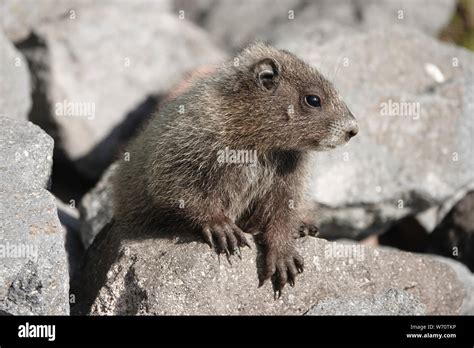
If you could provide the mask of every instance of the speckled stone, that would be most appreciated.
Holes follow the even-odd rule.
[[[23,56],[8,39],[0,28],[0,115],[19,120],[27,120],[30,109],[32,105],[30,76],[27,61]],[[2,19],[0,14],[0,23],[2,23]],[[3,6],[0,3],[0,8]]]
[[[26,187],[35,188],[47,188],[49,184],[53,160],[52,156],[54,143],[51,137],[49,136],[37,126],[29,122],[16,120],[5,117],[0,117],[0,191],[11,190],[20,190]]]
[[[424,305],[413,295],[401,290],[390,289],[382,293],[360,297],[337,298],[321,301],[310,309],[305,315],[422,315],[426,314]]]
[[[132,315],[231,314],[290,314],[294,315],[303,314],[319,302],[358,297],[367,298],[394,289],[402,291],[416,299],[428,314],[457,314],[464,298],[464,289],[451,267],[423,256],[404,252],[374,249],[367,246],[329,242],[311,237],[307,237],[298,241],[298,247],[306,262],[305,272],[298,277],[295,288],[286,287],[280,300],[274,300],[271,284],[267,283],[261,288],[257,288],[256,257],[256,247],[242,250],[242,261],[234,257],[230,266],[224,257],[219,258],[208,247],[193,236],[185,233],[179,236],[167,235],[158,231],[144,232],[134,228],[115,225],[100,234],[89,250],[82,278],[78,279],[72,291],[77,296],[78,305],[72,309],[74,313],[101,315],[120,314]],[[404,303],[406,310],[399,310],[397,314],[411,314],[410,304]]]
[[[55,199],[46,189],[51,172],[53,145],[53,140],[38,127],[29,122],[0,117],[0,314],[27,315],[69,315],[69,280],[68,267],[64,242],[64,231],[59,221]]]

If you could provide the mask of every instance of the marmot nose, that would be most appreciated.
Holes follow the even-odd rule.
[[[358,123],[352,112],[349,111],[349,120],[346,126],[346,135],[348,140],[357,135],[359,130],[358,127]]]
[[[354,129],[349,130],[347,133],[350,138],[354,137],[358,132],[358,129],[356,128],[352,128]]]
[[[355,125],[351,126],[351,127],[348,131],[347,129],[347,134],[349,138],[351,138],[358,134],[358,127],[356,123]]]

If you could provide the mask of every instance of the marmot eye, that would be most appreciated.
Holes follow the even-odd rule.
[[[308,95],[305,97],[305,101],[309,106],[314,107],[321,107],[321,101],[319,97],[315,95]]]

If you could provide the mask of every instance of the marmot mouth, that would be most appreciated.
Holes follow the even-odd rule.
[[[315,145],[316,145],[315,147],[316,151],[323,151],[335,149],[337,146],[338,145],[330,144],[323,144],[316,142]]]

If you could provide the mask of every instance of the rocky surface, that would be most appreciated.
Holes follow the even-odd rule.
[[[285,38],[297,45],[301,45],[302,41],[294,38],[305,38],[304,43],[310,43],[314,46],[348,32],[359,31],[376,28],[389,27],[399,24],[408,27],[412,27],[435,37],[448,22],[456,2],[452,0],[423,0],[419,1],[403,0],[394,1],[390,0],[321,0],[315,1],[293,0],[221,0],[217,1],[203,0],[192,1],[176,0],[174,4],[176,11],[184,11],[186,18],[196,22],[203,27],[224,46],[231,49],[239,49],[257,39],[272,42]],[[224,17],[226,25],[221,25]]]
[[[465,294],[459,314],[462,315],[474,315],[474,274],[465,266],[459,262],[446,257],[434,256],[430,256],[436,260],[442,262],[450,266],[455,272],[460,282],[462,283],[465,290],[464,293]]]
[[[392,30],[378,31],[341,38],[319,47],[297,49],[293,51],[319,69],[337,85],[342,96],[359,121],[359,134],[345,147],[316,155],[310,194],[319,203],[315,205],[315,215],[320,217],[321,228],[325,236],[360,238],[370,233],[381,233],[392,222],[409,214],[415,214],[435,205],[439,205],[474,180],[474,168],[472,140],[474,136],[474,126],[471,116],[474,112],[474,54],[460,48],[441,43],[416,31],[397,28]]]
[[[25,188],[32,188],[37,189],[49,187],[49,183],[53,159],[52,157],[53,143],[52,139],[38,127],[26,121],[19,121],[4,117],[0,117],[0,137],[1,141],[0,162],[0,188],[3,192]]]
[[[54,197],[46,190],[51,172],[53,140],[38,127],[28,122],[22,122],[0,116],[0,210],[0,313],[20,315],[62,315],[69,314],[69,279],[66,254],[64,247],[64,232],[59,221]]]
[[[0,24],[10,40],[17,42],[26,39],[35,26],[42,22],[67,14],[68,8],[69,5],[78,1],[62,1],[58,2],[54,0],[44,0],[40,1],[32,0],[3,0],[0,4]]]
[[[77,11],[88,7],[107,6],[118,6],[117,0],[102,0],[98,2],[94,0],[63,0],[59,1],[55,0],[3,0],[0,4],[0,26],[3,28],[10,40],[14,42],[19,42],[28,38],[28,36],[40,26],[45,23],[55,21],[65,17],[75,18],[78,14]],[[153,9],[157,11],[165,11],[171,9],[171,0],[158,0],[153,5]],[[133,1],[120,3],[120,5],[125,7],[132,8],[148,6],[149,1],[143,0]]]
[[[80,215],[79,210],[70,203],[66,204],[56,197],[56,203],[59,220],[65,232],[65,246],[68,258],[69,272],[70,277],[73,277],[80,266],[84,253],[84,247],[80,235]]]
[[[467,265],[471,271],[474,271],[474,191],[471,191],[456,204],[430,235],[429,242],[428,251],[440,255],[453,258]]]
[[[112,198],[111,179],[118,164],[116,163],[110,166],[99,181],[96,186],[83,197],[79,206],[80,218],[81,223],[79,231],[83,247],[86,249],[91,245],[95,238],[99,233],[113,218],[113,205]]]
[[[412,295],[405,291],[390,289],[385,292],[365,297],[346,297],[320,301],[317,305],[313,306],[309,311],[304,314],[309,315],[422,315],[426,314],[424,305]]]
[[[32,103],[30,94],[31,90],[29,72],[27,63],[22,54],[17,50],[0,29],[0,74],[1,78],[0,85],[0,116],[15,117],[16,119],[27,120],[28,115]]]
[[[242,260],[233,259],[230,266],[223,256],[219,262],[218,257],[196,237],[185,233],[171,234],[161,231],[139,231],[135,227],[115,225],[105,229],[89,249],[86,263],[78,280],[71,290],[78,300],[78,305],[72,308],[74,313],[89,313],[94,315],[115,314],[174,314],[303,314],[322,301],[362,297],[367,298],[394,289],[408,293],[397,297],[409,313],[420,313],[422,305],[428,314],[457,314],[462,304],[465,290],[452,269],[444,264],[416,254],[373,249],[367,246],[329,242],[311,237],[298,240],[298,247],[306,262],[305,272],[300,275],[294,288],[286,288],[281,298],[274,301],[271,283],[257,290],[256,259],[256,246],[252,243],[252,250],[245,248],[242,253]],[[449,284],[449,288],[439,286],[440,279]]]
[[[434,0],[418,0],[414,1],[410,0],[368,0],[356,1],[356,6],[363,21],[364,29],[373,28],[382,28],[399,24],[405,27],[416,29],[426,34],[437,37],[440,32],[449,22],[452,14],[456,6],[456,1]]]
[[[75,18],[66,17],[59,20],[42,23],[35,28],[35,34],[19,45],[30,62],[36,83],[35,105],[31,119],[53,135],[59,147],[84,175],[96,179],[111,162],[119,147],[138,123],[151,112],[154,106],[150,99],[164,94],[189,70],[202,64],[214,63],[222,58],[222,53],[212,44],[203,31],[173,15],[165,13],[160,2],[122,2],[117,6],[107,6],[108,3],[78,7]]]

